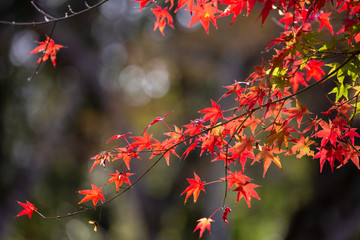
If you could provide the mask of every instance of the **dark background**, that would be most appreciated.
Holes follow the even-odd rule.
[[[187,186],[186,178],[193,178],[193,170],[206,182],[223,176],[223,165],[219,162],[209,164],[211,155],[199,157],[199,152],[190,155],[186,160],[170,159],[170,168],[163,162],[157,166],[138,184],[130,191],[102,209],[99,231],[94,233],[88,220],[98,220],[98,211],[58,220],[44,220],[34,213],[32,219],[15,217],[22,209],[16,202],[29,200],[46,216],[63,215],[80,209],[77,204],[83,197],[75,191],[90,188],[90,182],[100,185],[107,181],[107,175],[115,170],[117,165],[103,169],[97,166],[90,176],[91,156],[116,145],[105,145],[106,140],[113,135],[130,131],[137,136],[156,117],[174,111],[166,119],[167,124],[180,126],[199,116],[197,111],[210,106],[210,99],[217,99],[226,91],[221,86],[230,84],[235,80],[244,80],[253,69],[272,54],[263,52],[268,42],[279,34],[282,28],[275,23],[279,16],[270,16],[263,28],[257,17],[261,10],[261,3],[248,18],[241,16],[230,26],[231,18],[218,20],[219,31],[211,25],[209,36],[199,24],[188,30],[189,16],[180,11],[174,19],[175,31],[166,26],[164,38],[158,31],[153,31],[154,16],[148,6],[139,14],[138,2],[111,0],[97,9],[80,16],[57,23],[52,37],[56,43],[67,46],[57,54],[57,67],[53,67],[49,61],[42,64],[39,73],[30,81],[26,80],[34,74],[39,54],[29,55],[30,51],[51,32],[52,24],[37,26],[0,25],[0,238],[8,240],[20,239],[198,239],[198,232],[193,233],[197,219],[208,216],[222,204],[224,188],[222,184],[208,186],[205,193],[201,193],[197,203],[192,203],[192,196],[184,206],[184,196],[179,196]],[[246,174],[262,187],[257,190],[262,201],[253,200],[249,210],[243,200],[235,205],[236,193],[229,195],[228,204],[232,211],[229,215],[230,228],[222,222],[220,213],[213,216],[212,233],[204,232],[204,239],[360,239],[360,210],[359,171],[351,163],[331,174],[328,165],[320,175],[318,161],[306,158],[299,159],[283,157],[283,172],[272,165],[263,180],[260,163],[248,168]],[[5,0],[0,2],[0,20],[21,22],[41,21],[45,18],[27,1]],[[50,15],[57,17],[64,16],[69,3],[75,12],[84,9],[84,1],[36,0],[36,4]],[[301,97],[312,112],[320,111],[327,102],[319,97],[328,92],[324,86]],[[131,167],[140,175],[152,162],[144,160],[132,160]],[[157,136],[167,129],[160,123],[151,127],[150,132]],[[103,186],[108,198],[114,193],[113,185]],[[231,102],[224,101],[222,107],[231,106]],[[90,6],[97,2],[87,1]]]

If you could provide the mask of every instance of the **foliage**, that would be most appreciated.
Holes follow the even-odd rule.
[[[116,141],[122,147],[114,147],[98,154],[90,159],[94,161],[90,171],[99,166],[103,167],[116,161],[122,161],[121,168],[115,172],[105,184],[115,182],[116,190],[113,197],[105,199],[101,189],[91,183],[92,189],[77,192],[86,195],[78,204],[92,200],[94,206],[85,210],[91,210],[110,202],[127,192],[164,158],[168,166],[173,158],[184,159],[197,148],[201,149],[200,157],[205,153],[211,154],[212,158],[211,162],[224,161],[223,167],[219,170],[225,173],[225,177],[204,182],[194,171],[194,179],[186,178],[190,185],[180,195],[186,194],[185,201],[192,195],[195,203],[208,184],[223,184],[225,191],[222,204],[207,218],[200,218],[194,232],[199,229],[201,238],[206,229],[210,232],[211,217],[221,209],[223,221],[229,225],[228,216],[231,210],[226,206],[229,191],[237,191],[236,203],[243,199],[251,208],[251,198],[261,199],[254,188],[260,187],[244,174],[248,168],[256,163],[263,164],[263,178],[273,164],[282,170],[281,156],[290,155],[300,158],[306,155],[319,160],[321,173],[328,164],[332,172],[351,161],[360,170],[359,161],[358,130],[351,125],[359,112],[359,61],[360,21],[358,17],[360,6],[359,1],[341,0],[336,1],[318,0],[313,1],[271,0],[209,0],[165,1],[166,7],[161,7],[157,1],[140,0],[140,12],[149,7],[156,18],[153,31],[159,30],[163,36],[166,24],[173,28],[173,14],[181,10],[188,11],[192,16],[188,27],[200,22],[208,35],[210,22],[217,28],[216,20],[232,15],[232,24],[243,11],[249,16],[258,1],[264,5],[259,15],[263,25],[270,13],[277,12],[281,17],[278,24],[283,26],[284,31],[276,38],[269,42],[267,49],[274,52],[272,58],[259,66],[243,81],[237,81],[225,87],[227,91],[217,101],[211,100],[211,106],[198,111],[199,117],[180,127],[170,128],[165,121],[168,113],[161,117],[157,117],[148,125],[140,136],[134,136],[130,133],[113,135],[107,142]],[[329,92],[330,107],[320,115],[312,113],[301,102],[297,97],[302,93],[326,81],[333,81],[336,86]],[[56,53],[64,46],[55,43],[50,36],[30,53],[42,52],[43,56],[39,59],[38,64],[50,58],[55,67]],[[129,177],[133,175],[132,162],[141,158],[155,159],[151,167],[131,183]],[[17,216],[26,215],[30,218],[34,210],[44,218],[51,218],[40,214],[32,203],[19,203],[24,209]],[[153,125],[162,123],[168,129],[158,138],[148,133]],[[45,23],[55,23],[66,19],[52,17],[33,4],[36,9],[46,18]],[[70,17],[82,14],[107,2],[104,0],[79,12],[71,12]],[[342,21],[339,29],[332,25],[334,14]],[[331,42],[322,41],[322,34],[330,33],[332,37]],[[232,108],[224,108],[222,104],[225,99],[232,103]],[[176,151],[181,144],[186,148],[180,157]],[[55,218],[71,216],[84,211],[80,211]],[[32,24],[44,24],[44,21]],[[102,204],[96,206],[100,199]],[[129,186],[123,187],[126,182]]]

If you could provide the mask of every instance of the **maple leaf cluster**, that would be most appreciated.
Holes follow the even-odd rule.
[[[175,13],[181,9],[189,11],[191,15],[191,19],[188,28],[200,21],[207,34],[209,34],[209,23],[212,22],[215,28],[218,29],[216,21],[219,18],[233,15],[231,23],[232,25],[237,17],[244,12],[247,17],[257,2],[261,3],[264,5],[258,18],[261,18],[261,24],[263,25],[271,11],[275,9],[279,10],[284,16],[279,21],[279,23],[284,23],[286,29],[300,25],[303,31],[307,31],[311,25],[311,21],[318,21],[320,25],[317,30],[321,31],[325,26],[334,36],[334,30],[329,20],[331,12],[321,12],[324,8],[328,0],[316,0],[314,4],[307,5],[304,1],[263,0],[180,0],[175,4],[175,0],[165,0],[165,3],[170,2],[170,6],[164,7],[159,6],[157,1],[153,0],[130,0],[140,2],[139,13],[145,7],[153,5],[157,8],[150,9],[156,17],[154,28],[154,32],[157,28],[164,36],[164,29],[167,24],[174,29],[173,22],[172,12]],[[348,31],[352,27],[359,23],[359,19],[356,16],[359,10],[357,1],[338,0],[336,4],[337,13],[348,11],[349,18],[343,20],[343,28],[338,31],[338,33]],[[360,34],[356,31],[350,30],[352,35],[351,39],[355,39],[357,43],[360,39]],[[290,11],[293,7],[294,11]]]
[[[90,173],[97,167],[105,168],[110,164],[120,160],[120,166],[115,173],[110,174],[106,184],[115,184],[115,196],[119,196],[133,186],[129,178],[135,174],[132,168],[132,161],[144,158],[151,160],[156,159],[154,164],[164,160],[168,167],[173,159],[186,159],[191,152],[200,149],[200,157],[207,155],[210,163],[222,162],[220,170],[226,173],[224,177],[207,181],[194,172],[194,178],[187,178],[188,185],[180,196],[185,195],[184,205],[191,196],[194,203],[201,200],[208,184],[225,184],[226,191],[236,193],[233,203],[243,202],[250,209],[252,199],[260,200],[257,190],[260,186],[256,184],[245,174],[248,168],[260,164],[263,169],[263,178],[273,168],[283,170],[281,156],[286,155],[301,158],[305,156],[315,158],[320,164],[320,172],[324,171],[324,166],[328,165],[332,171],[351,162],[360,170],[359,161],[360,151],[358,129],[353,126],[353,120],[360,112],[358,79],[360,74],[359,61],[360,52],[359,39],[359,19],[360,4],[356,1],[338,1],[316,0],[310,3],[306,1],[262,0],[180,0],[176,3],[172,0],[164,1],[171,6],[163,8],[154,0],[134,0],[140,2],[140,13],[146,6],[156,6],[150,10],[156,17],[154,31],[158,29],[163,35],[166,24],[173,28],[173,19],[170,10],[175,13],[186,6],[185,11],[189,11],[191,15],[189,27],[200,21],[208,34],[210,21],[217,29],[216,18],[233,15],[232,22],[244,11],[249,15],[257,1],[264,5],[259,16],[263,24],[272,10],[276,9],[281,14],[278,23],[284,25],[284,30],[279,37],[269,42],[267,49],[275,51],[273,57],[259,66],[242,82],[237,81],[224,87],[226,92],[216,101],[211,100],[209,106],[198,111],[199,117],[180,127],[176,126],[172,128],[166,123],[169,113],[153,119],[138,137],[130,133],[113,135],[106,143],[117,144],[113,148],[99,153],[90,159],[92,163]],[[331,106],[322,113],[311,113],[311,106],[304,106],[297,97],[301,93],[329,80],[335,81],[336,86],[330,93],[329,102]],[[206,229],[210,232],[213,214],[221,210],[223,221],[229,226],[228,214],[232,211],[225,204],[229,197],[225,197],[223,204],[208,217],[200,218],[194,232],[199,229],[201,238]],[[56,53],[61,47],[49,38],[30,53],[45,52],[39,63],[50,58],[54,66]],[[91,183],[91,189],[77,192],[86,196],[78,204],[90,201],[96,206],[100,200],[102,205],[106,202],[102,188]],[[339,31],[334,30],[330,20],[331,13],[325,8],[325,4],[333,5],[333,11],[346,14]],[[150,133],[153,124],[162,124],[166,130],[159,138]],[[17,215],[31,215],[36,209],[32,203],[19,203],[25,209]],[[325,42],[318,38],[318,32],[326,30],[334,37],[332,42]],[[232,103],[231,107],[224,108],[222,103],[224,99]],[[177,152],[180,145],[186,146],[184,152],[179,156]],[[335,61],[334,56],[344,59],[340,63]],[[339,46],[346,46],[340,52]]]

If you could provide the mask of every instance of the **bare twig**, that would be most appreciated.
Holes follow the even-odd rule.
[[[110,0],[103,0],[91,6],[89,6],[85,1],[85,4],[86,8],[78,12],[70,11],[71,15],[66,14],[62,17],[56,17],[56,18],[49,15],[42,10],[35,4],[34,5],[32,0],[33,5],[37,10],[38,11],[49,19],[42,21],[22,22],[10,21],[0,20],[0,24],[12,25],[21,26],[34,26],[43,25],[47,24],[66,20],[86,13],[97,8],[103,4],[109,1]]]

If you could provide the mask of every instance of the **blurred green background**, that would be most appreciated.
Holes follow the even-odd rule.
[[[234,24],[230,25],[231,18],[218,19],[219,31],[211,25],[209,36],[199,24],[190,29],[186,28],[191,16],[180,10],[174,19],[175,30],[165,27],[165,38],[157,31],[153,31],[154,16],[148,6],[139,14],[139,3],[125,0],[111,0],[97,9],[86,14],[57,23],[53,36],[56,43],[67,46],[57,54],[57,67],[53,67],[50,62],[43,63],[38,74],[30,81],[26,80],[34,73],[39,54],[29,54],[51,31],[51,24],[31,27],[0,25],[0,144],[0,240],[42,239],[60,240],[141,239],[198,239],[198,231],[193,233],[197,219],[208,216],[223,203],[224,184],[210,185],[194,205],[191,197],[185,206],[183,196],[179,196],[188,185],[185,178],[193,178],[193,170],[206,182],[223,176],[223,162],[210,163],[211,156],[199,156],[199,152],[190,155],[186,160],[170,159],[170,168],[163,161],[129,192],[102,208],[99,230],[95,233],[87,220],[98,220],[99,210],[57,220],[43,220],[36,213],[31,220],[26,217],[15,218],[22,208],[15,202],[29,200],[46,216],[63,215],[80,209],[77,203],[83,197],[75,191],[90,188],[90,181],[101,186],[117,166],[102,168],[96,167],[90,176],[91,156],[116,145],[105,145],[106,140],[113,135],[130,132],[137,136],[156,117],[174,111],[166,119],[167,124],[180,126],[199,116],[197,111],[210,106],[210,99],[216,100],[226,91],[221,86],[245,79],[262,60],[270,57],[270,53],[263,52],[269,41],[278,35],[282,28],[275,23],[278,16],[270,16],[263,28],[257,18],[263,4],[247,18],[240,15]],[[263,201],[253,200],[249,210],[243,200],[235,205],[236,193],[230,193],[227,205],[233,210],[229,215],[230,228],[222,222],[220,213],[213,216],[212,235],[205,231],[203,239],[258,239],[269,240],[292,239],[360,239],[360,212],[359,171],[350,164],[331,175],[326,167],[320,176],[317,161],[305,158],[297,159],[287,157],[283,159],[283,173],[275,166],[270,167],[265,179],[261,178],[263,169],[260,163],[248,168],[245,174],[254,179],[254,183],[261,185],[257,192]],[[10,21],[43,21],[43,16],[26,0],[2,0],[0,4],[0,19]],[[36,4],[48,13],[56,17],[64,16],[69,3],[74,11],[85,9],[85,1],[35,0]],[[310,111],[320,111],[323,99],[314,99],[314,94],[327,93],[323,88],[302,97],[310,106]],[[131,167],[140,175],[152,162],[145,160],[132,160]],[[150,132],[157,136],[166,130],[161,123],[151,127]],[[102,187],[110,198],[115,188],[110,184]],[[227,100],[221,105],[225,108],[233,103]],[[88,0],[89,6],[97,2]]]

